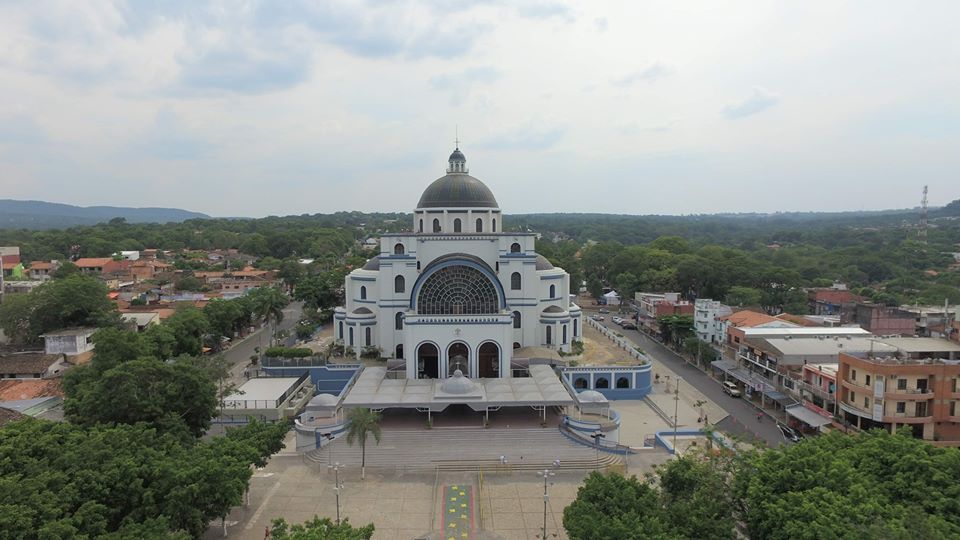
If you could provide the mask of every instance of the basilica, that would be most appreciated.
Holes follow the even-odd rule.
[[[581,311],[572,299],[568,274],[535,252],[535,233],[505,232],[501,210],[490,188],[469,173],[464,155],[458,148],[450,155],[446,174],[426,187],[413,213],[412,232],[386,234],[380,238],[379,254],[345,277],[345,305],[335,311],[335,339],[358,356],[364,351],[378,350],[382,357],[404,360],[406,379],[445,379],[455,377],[491,379],[512,377],[514,353],[528,347],[540,347],[569,352],[573,341],[581,339],[582,326]]]

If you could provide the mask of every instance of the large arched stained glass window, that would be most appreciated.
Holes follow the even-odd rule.
[[[488,277],[478,270],[469,266],[459,265],[441,268],[427,278],[419,292],[417,300],[417,309],[419,314],[439,314],[448,315],[471,314],[496,314],[499,310],[499,305],[497,289]]]

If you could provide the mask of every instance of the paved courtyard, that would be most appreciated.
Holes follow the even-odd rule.
[[[344,486],[340,499],[340,515],[355,524],[375,523],[375,539],[403,539],[458,540],[537,539],[543,526],[543,479],[533,470],[508,467],[486,467],[485,471],[436,472],[389,467],[384,468],[368,467],[365,480],[361,480],[359,467],[353,464],[340,467],[339,476]],[[300,523],[317,515],[335,518],[337,511],[336,497],[333,490],[335,473],[325,465],[286,450],[273,458],[264,469],[256,471],[251,481],[249,506],[238,506],[227,518],[228,539],[261,540],[272,519],[282,517],[292,523]],[[575,499],[577,490],[588,470],[560,470],[551,479],[547,512],[548,537],[567,538],[562,528],[562,509]],[[630,457],[630,474],[642,474],[670,457],[662,451],[651,451]],[[352,463],[357,462],[347,452],[359,454],[359,448],[341,446],[336,457]],[[209,539],[222,538],[222,530],[218,521],[212,524],[205,537]],[[452,516],[445,519],[443,511]],[[455,528],[457,535],[448,534]]]

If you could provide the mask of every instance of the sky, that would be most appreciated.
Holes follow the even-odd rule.
[[[458,133],[471,173],[491,187],[505,213],[582,212],[645,214],[862,210],[915,207],[927,183],[932,207],[960,199],[960,1],[773,2],[769,1],[456,1],[452,0],[343,2],[52,1],[0,3],[0,198],[45,200],[79,205],[170,206],[221,216],[263,216],[341,211],[411,211],[426,185],[443,174]]]

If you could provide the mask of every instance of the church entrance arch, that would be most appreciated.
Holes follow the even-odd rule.
[[[440,362],[439,351],[436,345],[429,343],[423,343],[417,347],[417,379],[435,379],[439,378],[440,372]]]
[[[447,377],[453,376],[454,372],[459,369],[466,378],[471,376],[469,365],[469,348],[464,342],[455,342],[449,345],[447,353]]]
[[[490,342],[486,342],[481,345],[478,350],[478,369],[480,378],[498,378],[500,375],[500,348],[496,343]]]

